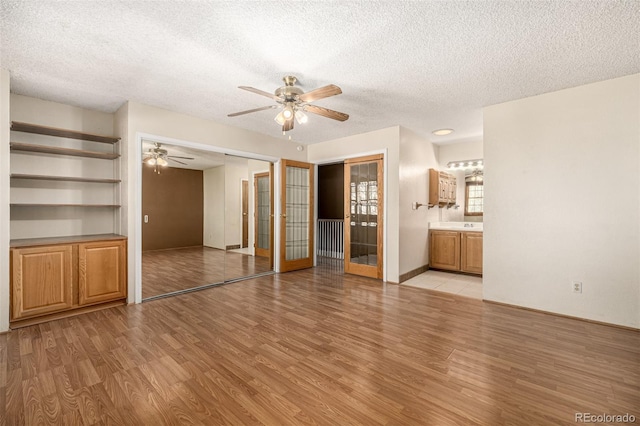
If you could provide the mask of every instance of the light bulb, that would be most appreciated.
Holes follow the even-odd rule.
[[[308,119],[308,117],[303,111],[299,110],[298,109],[295,113],[295,117],[297,121],[299,124],[303,124],[307,123]]]
[[[284,116],[284,110],[277,114],[277,116],[273,119],[280,125],[284,125],[286,119]]]
[[[157,160],[157,164],[164,167],[168,165],[168,162],[164,159],[159,157]]]
[[[156,164],[156,159],[153,157],[149,158],[148,158],[146,162],[147,162],[147,164],[152,166]]]
[[[292,106],[287,106],[282,112],[285,120],[288,120],[292,118],[294,114],[293,109],[290,107]]]

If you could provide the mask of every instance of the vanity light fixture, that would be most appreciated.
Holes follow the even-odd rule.
[[[458,170],[479,169],[483,168],[483,159],[475,159],[477,160],[454,161],[448,163],[446,167],[450,170]]]
[[[454,132],[454,130],[453,129],[445,128],[443,129],[438,129],[433,131],[432,133],[435,135],[439,136],[443,136],[448,135]]]

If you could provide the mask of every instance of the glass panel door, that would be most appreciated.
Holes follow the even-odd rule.
[[[270,173],[259,173],[254,176],[254,185],[255,215],[254,219],[255,223],[255,252],[256,256],[266,257],[271,258],[271,247],[272,223],[271,219],[272,215],[272,196]]]
[[[349,273],[377,278],[382,278],[382,217],[383,183],[382,155],[352,159],[345,161],[345,272]]]
[[[311,164],[283,159],[281,176],[282,180],[281,215],[280,269],[282,272],[313,267],[313,228],[312,224],[313,206],[313,169]]]

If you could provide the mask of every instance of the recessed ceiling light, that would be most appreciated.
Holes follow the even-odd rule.
[[[439,129],[432,132],[435,135],[441,136],[448,135],[454,132],[454,130],[452,129]]]

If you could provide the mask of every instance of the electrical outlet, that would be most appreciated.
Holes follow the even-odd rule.
[[[582,282],[577,281],[573,281],[572,284],[573,293],[582,293]]]

